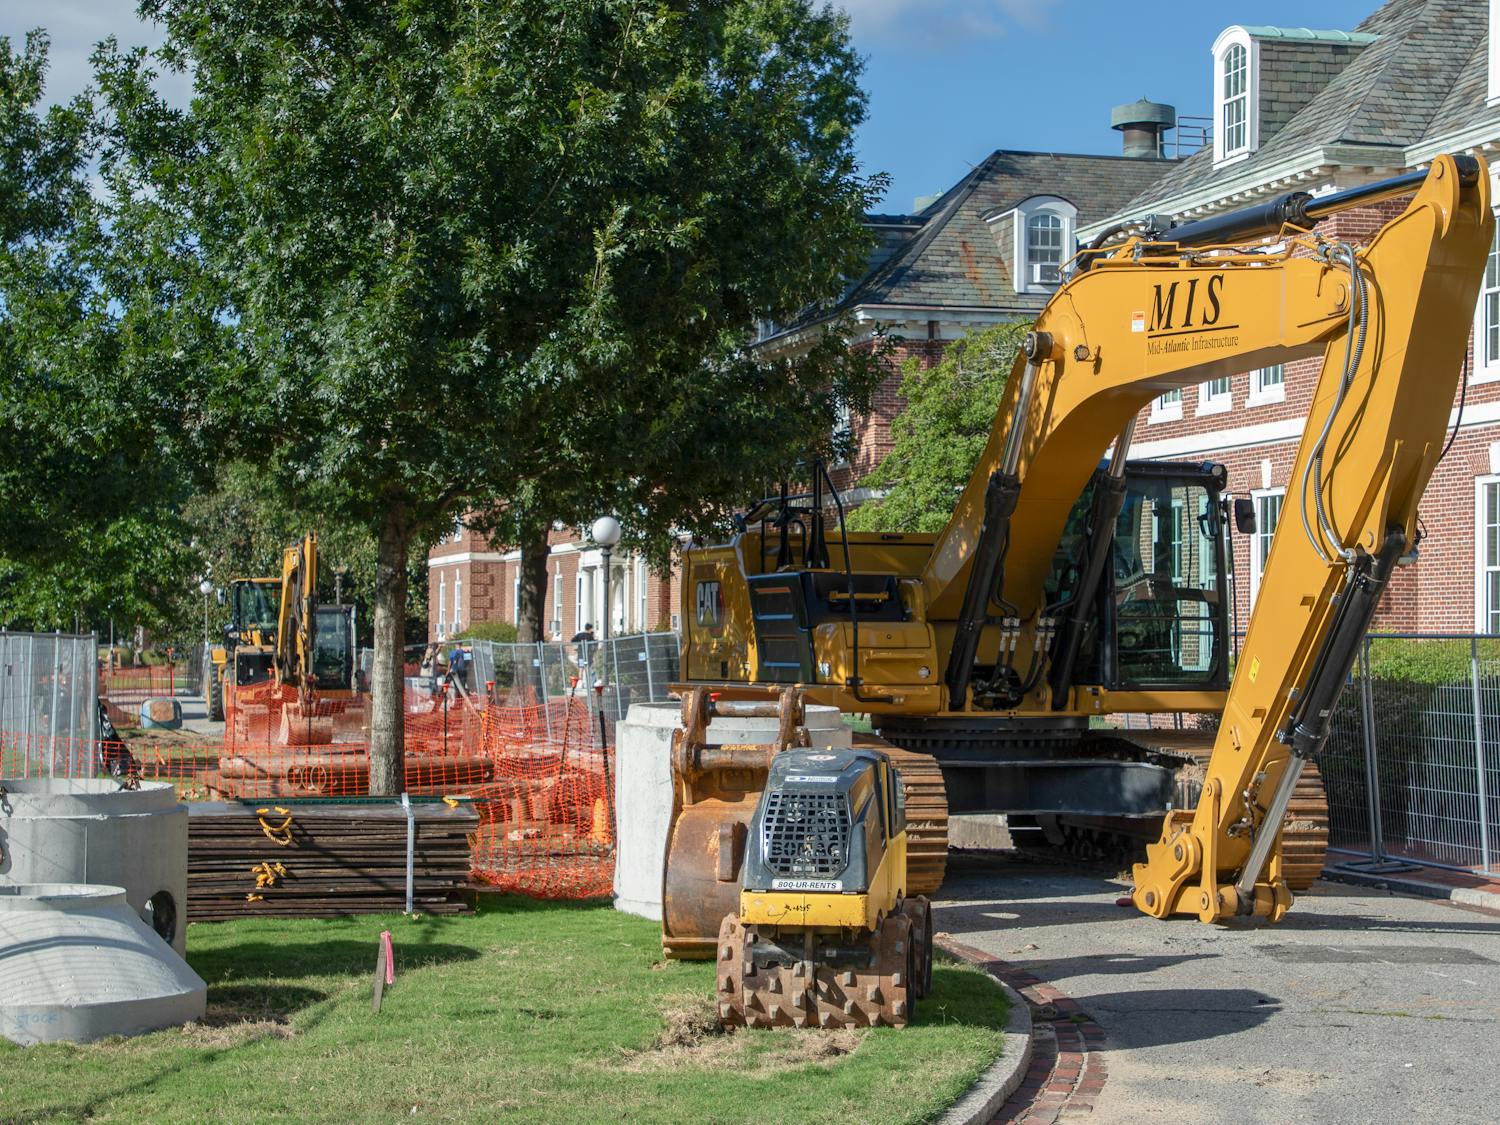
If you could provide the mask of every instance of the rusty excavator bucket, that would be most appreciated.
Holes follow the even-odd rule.
[[[671,752],[674,798],[669,825],[663,888],[663,946],[666,956],[683,959],[713,959],[723,919],[737,910],[747,830],[774,757],[783,750],[809,745],[802,693],[788,687],[774,699],[748,701],[715,699],[705,687],[693,687],[683,694],[681,726],[673,733]],[[772,743],[757,745],[708,745],[706,728],[713,717],[775,717],[778,726]]]

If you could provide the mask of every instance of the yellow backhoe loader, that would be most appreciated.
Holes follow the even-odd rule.
[[[811,700],[870,715],[884,749],[906,782],[907,896],[930,892],[940,880],[947,808],[1035,816],[1044,827],[1083,823],[1099,834],[1134,821],[1158,837],[1135,872],[1134,904],[1150,916],[1282,918],[1293,900],[1282,842],[1287,813],[1327,737],[1336,700],[1393,570],[1416,557],[1419,502],[1442,451],[1493,228],[1487,165],[1472,156],[1438,156],[1426,170],[1316,198],[1298,191],[1236,213],[1181,225],[1156,215],[1081,252],[1018,355],[983,456],[940,535],[846,534],[836,492],[837,536],[828,530],[820,494],[807,505],[784,495],[748,513],[730,543],[687,552],[683,582],[684,688],[709,687],[727,703],[795,686]],[[1220,468],[1128,465],[1135,417],[1158,395],[1250,369],[1322,355],[1323,360],[1281,515],[1231,679]],[[664,947],[674,955],[713,956],[723,915],[745,917],[753,880],[743,859],[770,839],[739,847],[774,766],[774,756],[702,784],[683,779],[670,833],[664,892]],[[1345,209],[1409,196],[1407,208],[1358,245],[1322,236],[1314,224]],[[1196,747],[1164,733],[1111,729],[1109,715],[1194,712],[1218,718]],[[913,809],[912,793],[925,787],[928,810]],[[774,996],[753,994],[758,1011]]]

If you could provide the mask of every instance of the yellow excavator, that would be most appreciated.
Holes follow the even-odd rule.
[[[1154,918],[1187,913],[1207,923],[1245,914],[1279,921],[1293,902],[1281,846],[1288,808],[1327,736],[1335,703],[1392,572],[1417,557],[1420,499],[1442,452],[1493,229],[1487,165],[1476,157],[1443,155],[1419,171],[1320,197],[1298,191],[1241,211],[1182,225],[1160,216],[1081,252],[1018,355],[985,450],[945,530],[936,536],[844,533],[828,532],[820,495],[803,508],[785,498],[751,511],[728,544],[688,551],[683,568],[684,687],[709,686],[727,701],[795,684],[810,700],[869,715],[903,778],[943,775],[947,807],[1063,820],[1144,822],[1158,833],[1135,873],[1134,904]],[[1231,676],[1219,469],[1128,465],[1135,418],[1156,396],[1250,369],[1322,355],[1323,362],[1251,618]],[[741,870],[718,869],[720,892],[689,904],[680,893],[704,861],[693,850],[756,804],[770,771],[743,771],[673,811],[664,888],[664,945],[679,955],[713,955],[719,919],[740,909]],[[1215,716],[1210,752],[1195,760],[1161,733],[1108,729],[1110,715],[1181,712]],[[1408,196],[1410,204],[1360,245],[1319,234],[1316,223],[1343,210]],[[918,858],[919,833],[908,827],[907,856]],[[927,835],[929,877],[941,836]],[[913,870],[906,892],[930,891]]]
[[[225,645],[212,651],[210,713],[217,701],[219,714],[270,712],[266,701],[245,702],[237,696],[245,687],[272,682],[297,689],[295,699],[281,707],[279,729],[268,733],[282,745],[319,745],[333,740],[336,715],[348,715],[357,720],[359,695],[355,678],[355,622],[353,606],[319,604],[316,599],[318,556],[317,534],[312,532],[283,551],[281,578],[236,579],[231,585],[232,621],[225,631]]]

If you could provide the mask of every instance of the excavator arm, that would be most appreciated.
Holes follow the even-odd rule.
[[[297,687],[304,703],[310,697],[315,685],[313,662],[316,645],[317,532],[309,532],[301,541],[286,548],[283,553],[280,602],[275,647],[275,669],[278,682]]]
[[[1076,608],[1045,603],[1044,585],[1067,513],[1112,445],[1111,472],[1122,471],[1137,414],[1158,395],[1258,367],[1321,355],[1323,362],[1269,557],[1195,813],[1173,813],[1136,874],[1135,903],[1153,917],[1187,912],[1207,922],[1241,913],[1280,918],[1290,904],[1275,848],[1287,802],[1303,764],[1323,747],[1336,698],[1391,573],[1417,547],[1417,508],[1442,447],[1493,228],[1486,166],[1475,158],[1442,156],[1422,172],[1319,200],[1300,193],[1254,209],[1090,252],[1043,312],[1017,361],[983,457],[921,575],[930,622],[949,632],[945,676],[949,711],[1087,709],[1068,695]],[[1410,204],[1361,247],[1311,234],[1312,223],[1338,210],[1411,194]],[[1113,524],[1107,494],[1091,523],[1107,537]],[[1107,543],[1094,542],[1082,572],[1086,583]]]

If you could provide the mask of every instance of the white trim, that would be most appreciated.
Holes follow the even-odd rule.
[[[1485,566],[1483,528],[1483,496],[1485,487],[1492,484],[1500,486],[1500,475],[1489,474],[1475,477],[1474,538],[1474,613],[1473,624],[1475,633],[1487,631],[1484,627],[1486,617],[1484,593]]]
[[[1246,159],[1259,148],[1259,92],[1260,50],[1258,41],[1242,26],[1232,25],[1221,32],[1211,48],[1213,83],[1212,87],[1214,164],[1218,168]],[[1223,68],[1226,54],[1237,46],[1245,51],[1245,89],[1243,94],[1245,109],[1245,144],[1230,151],[1224,148],[1227,138],[1224,126],[1224,111],[1227,104],[1223,90]]]
[[[1174,458],[1202,452],[1231,450],[1265,444],[1278,443],[1299,438],[1307,424],[1304,416],[1222,430],[1208,431],[1176,437],[1133,443],[1130,451],[1133,458]]]
[[[1152,401],[1148,424],[1154,424],[1179,421],[1183,418],[1183,400],[1184,396],[1179,387],[1175,401],[1167,401],[1165,396],[1173,392],[1166,392]]]
[[[452,629],[455,634],[463,630],[462,596],[463,582],[461,570],[455,570],[453,596]]]
[[[1198,403],[1196,409],[1196,416],[1202,416],[1226,413],[1233,408],[1232,378],[1221,376],[1219,380],[1207,380],[1199,385]],[[1226,383],[1226,389],[1216,394],[1211,391],[1212,384],[1217,381]]]
[[[468,563],[497,563],[519,559],[519,552],[500,553],[496,552],[461,552],[452,554],[430,555],[427,561],[429,567],[453,565]]]

